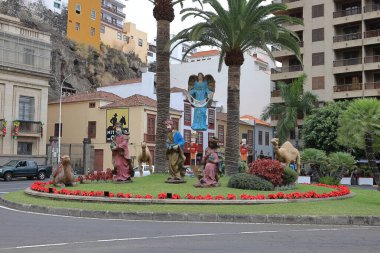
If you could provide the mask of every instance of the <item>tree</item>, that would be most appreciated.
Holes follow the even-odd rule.
[[[378,190],[380,190],[380,169],[377,167],[375,155],[375,150],[380,150],[380,101],[374,98],[370,98],[366,99],[357,99],[350,103],[346,111],[341,116],[339,120],[338,141],[341,145],[348,147],[355,147],[364,150],[368,161],[368,165],[374,174],[378,185]]]
[[[170,63],[169,65],[170,55],[169,50],[165,47],[170,40],[170,24],[175,18],[173,5],[180,4],[182,8],[184,0],[148,0],[154,4],[153,13],[154,18],[157,20],[157,37],[156,41],[157,45],[156,60],[157,70],[156,75],[157,79],[156,84],[157,106],[157,119],[156,142],[155,165],[156,171],[160,173],[166,172],[167,168],[166,153],[166,129],[163,121],[170,119],[169,109],[170,101]]]
[[[329,175],[328,158],[325,152],[321,150],[310,148],[308,149],[304,149],[301,154],[301,160],[302,160],[304,164],[309,164],[311,171],[307,174],[311,174],[312,180],[318,182],[320,178],[324,177]]]
[[[297,125],[297,119],[300,114],[303,116],[309,114],[316,105],[318,100],[316,96],[310,92],[303,92],[303,85],[306,79],[306,75],[302,75],[295,79],[291,84],[287,84],[283,82],[279,82],[279,88],[281,96],[284,102],[282,103],[272,103],[265,108],[261,116],[265,121],[271,117],[275,117],[279,119],[276,128],[278,137],[281,143],[285,142],[288,138],[291,130],[295,129]]]
[[[283,15],[271,15],[283,11],[287,8],[285,4],[273,3],[265,6],[261,4],[265,1],[263,0],[227,0],[228,8],[224,9],[219,0],[206,0],[203,2],[210,5],[212,11],[207,11],[197,8],[187,8],[182,10],[183,16],[183,20],[190,17],[199,17],[202,21],[180,32],[171,42],[179,44],[185,42],[193,41],[194,43],[185,53],[185,55],[195,48],[202,46],[212,46],[220,49],[219,72],[224,62],[228,67],[228,82],[226,150],[225,154],[226,174],[230,175],[238,172],[239,162],[239,119],[240,113],[239,109],[240,103],[240,73],[241,67],[244,62],[244,53],[251,48],[260,48],[272,56],[269,45],[276,45],[288,49],[293,52],[299,57],[300,54],[297,35],[293,32],[285,28],[284,23],[303,23],[299,19]]]
[[[356,162],[354,157],[348,153],[338,152],[336,152],[329,155],[328,158],[330,170],[330,176],[331,176],[340,181],[344,176],[344,175],[349,173],[353,171],[356,166]]]
[[[337,133],[339,120],[339,116],[344,112],[348,105],[348,101],[344,101],[340,102],[333,102],[326,105],[320,108],[314,109],[311,114],[306,117],[304,121],[302,131],[303,142],[305,148],[314,148],[318,149],[323,150],[328,153],[336,152],[342,150],[342,146],[338,144],[337,139]]]
[[[20,11],[25,7],[24,0],[6,0],[4,1],[0,1],[0,13],[3,14],[15,17],[19,17]]]

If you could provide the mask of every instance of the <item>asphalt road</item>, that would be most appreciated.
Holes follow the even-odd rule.
[[[77,218],[37,214],[12,210],[0,206],[0,253],[5,252],[47,253],[70,252],[112,253],[117,252],[152,252],[157,253],[192,252],[219,252],[223,253],[238,252],[250,252],[269,253],[282,252],[286,253],[309,252],[342,252],[346,253],[371,252],[379,252],[380,244],[380,227],[336,226],[256,224],[212,223],[130,221]],[[31,181],[18,181],[8,182],[0,181],[0,192],[8,192],[22,189],[31,184]]]

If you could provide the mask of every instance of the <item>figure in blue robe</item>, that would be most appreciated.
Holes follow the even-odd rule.
[[[204,75],[201,73],[198,74],[198,78],[199,79],[194,82],[194,88],[189,91],[189,95],[199,102],[204,101],[208,98],[211,91],[209,90],[207,80],[204,80]],[[200,107],[195,107],[194,111],[194,115],[193,122],[191,128],[196,131],[206,131],[208,128],[207,117],[206,117],[208,106],[207,108],[207,103]]]

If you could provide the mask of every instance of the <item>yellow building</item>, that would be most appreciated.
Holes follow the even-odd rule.
[[[155,144],[156,122],[156,101],[145,96],[135,95],[122,99],[118,96],[107,92],[98,91],[93,93],[83,93],[63,98],[62,103],[62,144],[81,144],[85,138],[89,138],[94,149],[93,160],[93,169],[99,170],[108,168],[112,168],[112,156],[110,148],[110,140],[113,121],[126,123],[122,126],[128,129],[130,134],[129,147],[130,156],[134,158],[138,155],[142,142],[146,142],[154,158]],[[48,114],[48,136],[53,136],[58,137],[58,127],[59,101],[53,101],[49,103]],[[171,116],[177,119],[181,119],[181,111],[171,110]]]
[[[100,47],[100,31],[101,9],[101,1],[85,0],[70,0],[68,6],[68,12],[67,35],[68,37],[73,40],[80,44],[89,45],[97,49],[101,48]]]

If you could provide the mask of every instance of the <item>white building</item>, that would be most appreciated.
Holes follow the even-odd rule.
[[[120,97],[125,98],[137,94],[143,95],[156,100],[155,79],[155,73],[149,72],[142,73],[142,78],[132,79],[114,83],[107,86],[104,86],[97,89],[99,91],[104,91],[119,95]],[[194,110],[188,102],[186,102],[186,95],[187,91],[184,89],[173,87],[172,86],[171,91],[170,107],[177,110],[182,111],[182,116],[177,126],[181,131],[186,142],[184,152],[187,158],[186,162],[187,166],[190,162],[190,152],[189,147],[191,140],[191,124],[193,121]],[[215,108],[209,108],[207,115],[210,130],[205,131],[197,133],[197,138],[199,159],[200,161],[201,156],[208,144],[208,140],[209,136],[215,136],[216,120]]]
[[[245,54],[245,61],[241,68],[240,93],[240,111],[241,115],[249,114],[259,118],[263,110],[270,102],[270,92],[271,86],[269,68],[274,66],[267,55],[257,51],[252,50]],[[213,98],[221,104],[224,112],[226,112],[227,106],[228,67],[225,64],[220,72],[218,72],[219,51],[215,50],[210,50],[192,54],[189,58],[189,61],[181,64],[171,64],[171,86],[187,89],[189,76],[201,72],[204,74],[211,74],[216,81],[216,90]]]
[[[67,7],[68,5],[68,1],[70,0],[42,0],[42,1],[47,8],[55,12],[61,13],[63,9]],[[39,0],[26,0],[26,3],[31,3],[36,2]]]

